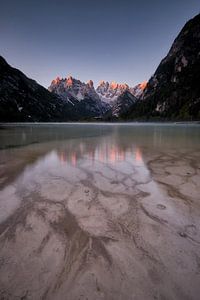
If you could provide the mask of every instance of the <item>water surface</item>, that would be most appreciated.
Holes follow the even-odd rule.
[[[199,247],[200,243],[200,187],[200,126],[179,124],[127,124],[48,124],[4,125],[0,131],[0,298],[5,299],[142,299],[199,299],[200,261]]]

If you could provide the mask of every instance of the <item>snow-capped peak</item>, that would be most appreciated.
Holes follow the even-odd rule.
[[[101,99],[106,102],[108,103],[112,102],[118,98],[124,91],[129,90],[129,86],[126,84],[120,84],[114,81],[110,82],[112,83],[106,82],[102,80],[103,81],[100,81],[99,85],[96,90],[96,91]]]
[[[48,90],[57,94],[62,98],[68,101],[72,97],[77,100],[80,101],[88,97],[95,100],[95,99],[100,100],[100,99],[96,92],[94,88],[94,85],[92,80],[90,80],[86,83],[82,82],[81,81],[76,79],[71,76],[67,76],[69,77],[63,78],[58,77],[52,81],[50,86]]]

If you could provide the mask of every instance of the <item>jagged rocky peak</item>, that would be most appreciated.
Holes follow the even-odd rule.
[[[50,91],[53,87],[53,86],[57,86],[62,85],[66,87],[66,88],[70,88],[78,85],[81,86],[88,87],[92,89],[94,88],[94,85],[92,80],[89,80],[86,85],[86,83],[80,81],[80,80],[73,78],[70,74],[70,76],[65,77],[67,78],[63,78],[57,77],[56,79],[52,80],[51,84],[49,88]]]
[[[99,86],[103,86],[107,83],[108,84],[110,83],[103,81],[105,80],[101,80],[99,83]]]
[[[118,89],[119,85],[117,82],[113,81],[110,83],[110,88],[114,90]]]
[[[108,90],[109,86],[109,82],[107,82],[103,80],[101,80],[96,90],[98,92],[102,94]]]
[[[94,88],[94,84],[92,80],[89,80],[87,83],[87,84],[90,88]]]
[[[99,82],[99,86],[109,86],[109,82],[102,80]]]
[[[146,85],[146,82],[139,84],[136,89],[130,88],[128,84],[124,83],[123,84],[113,81],[109,83],[109,82],[102,80],[98,85],[97,89],[94,88],[94,84],[92,80],[90,80],[86,83],[80,81],[70,76],[66,78],[62,78],[58,77],[53,80],[49,88],[49,91],[53,92],[60,96],[64,100],[74,104],[75,107],[80,106],[79,104],[86,105],[90,107],[92,102],[92,109],[97,109],[98,107],[98,112],[102,112],[95,115],[99,115],[105,112],[110,111],[113,115],[118,116],[122,113],[121,112],[128,109],[128,107],[136,101],[136,97],[141,94],[144,89]],[[124,93],[127,93],[124,102],[122,97]],[[83,111],[86,108],[82,106]],[[90,102],[89,104],[88,99]]]
[[[145,88],[146,90],[147,85],[147,81],[143,81],[143,82],[136,85],[135,87],[131,88],[130,87],[130,92],[137,98],[141,98],[142,94],[143,95]]]
[[[129,87],[129,85],[125,83],[121,84],[114,81],[113,81],[110,83],[106,81],[100,81],[100,82],[96,90],[98,94],[102,100],[108,103],[112,103],[114,101],[125,92],[127,91],[133,95],[137,98],[140,98],[147,85],[147,82],[145,81],[139,84],[134,87]]]
[[[74,82],[74,80],[72,76],[68,76],[66,79],[66,85],[68,86],[72,86]]]
[[[142,91],[146,88],[147,84],[147,81],[143,81],[143,82],[139,84],[139,86]]]
[[[114,89],[117,90],[115,89],[125,90],[129,89],[129,86],[126,84],[121,84],[117,83],[114,81],[110,83],[110,88]]]
[[[124,91],[129,90],[129,86],[126,84],[120,84],[114,81],[110,82],[105,81],[101,80],[99,84],[96,90],[96,91],[101,99],[106,102],[108,102],[108,103],[116,100]]]
[[[49,86],[49,91],[53,92],[65,99],[69,99],[69,96],[75,97],[79,101],[84,99],[86,96],[90,97],[97,98],[98,96],[95,91],[93,82],[94,81],[90,80],[86,83],[80,81],[80,80],[73,78],[71,75],[67,77],[60,79],[60,77],[58,77],[52,81],[50,87]]]
[[[91,79],[86,83],[72,77],[73,76],[68,76],[68,77],[60,79],[58,76],[51,84],[48,90],[58,95],[59,97],[67,102],[72,103],[75,108],[78,112],[81,117],[95,117],[102,116],[104,112],[109,109],[108,105],[102,101],[95,90],[93,81]]]
[[[128,85],[124,83],[125,84],[120,84],[114,81],[110,82],[110,83],[106,81],[106,83],[103,79],[101,82],[100,80],[99,87],[98,85],[97,90],[103,88],[115,90],[120,89],[120,90],[124,90],[129,89],[129,86]]]
[[[60,77],[56,77],[54,80],[53,79],[51,84],[57,84],[61,81]]]

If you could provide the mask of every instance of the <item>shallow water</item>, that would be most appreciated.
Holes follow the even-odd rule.
[[[200,287],[200,256],[199,252],[200,240],[200,126],[179,124],[79,124],[5,125],[0,130],[0,299],[141,299],[199,299]]]

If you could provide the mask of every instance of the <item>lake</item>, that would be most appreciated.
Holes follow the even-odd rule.
[[[125,123],[119,124],[70,123],[66,124],[8,124],[0,126],[0,299],[57,299],[61,300],[96,299],[120,300],[129,299],[139,300],[148,299],[199,299],[200,289],[200,134],[200,125],[190,124],[161,124]]]

